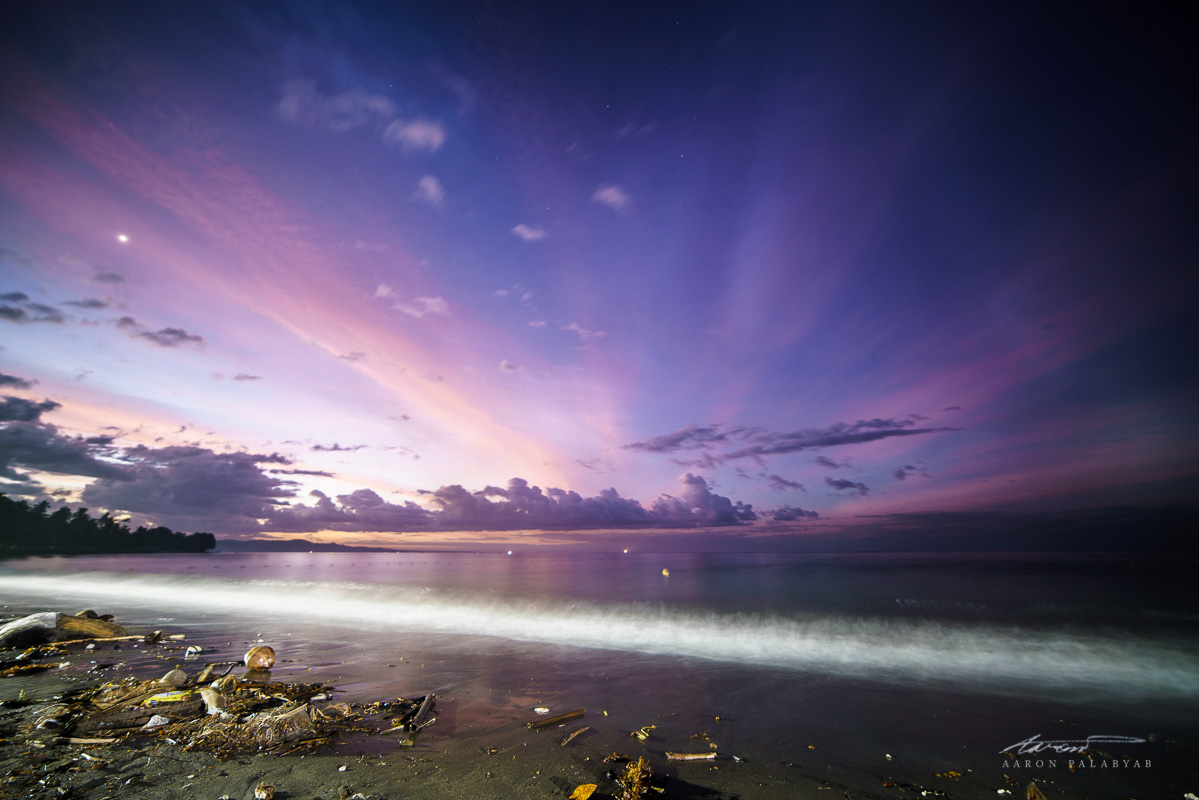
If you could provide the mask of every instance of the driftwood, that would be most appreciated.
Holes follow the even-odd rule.
[[[584,726],[569,734],[561,743],[559,747],[565,747],[582,734],[591,728],[588,726]]]
[[[104,620],[80,616],[69,616],[56,611],[33,614],[0,626],[0,649],[11,649],[31,645],[73,639],[94,639],[99,637],[125,636],[128,630],[117,624]]]
[[[690,761],[713,760],[717,757],[716,752],[694,753],[680,753],[667,751],[665,754],[668,760],[677,761]]]
[[[585,714],[585,709],[578,709],[570,712],[541,720],[535,720],[527,723],[528,729],[538,729],[582,718]]]

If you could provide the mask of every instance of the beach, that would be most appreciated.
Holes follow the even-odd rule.
[[[748,605],[738,593],[807,563],[741,561],[736,577],[691,559],[670,560],[670,582],[659,580],[633,604],[600,601],[600,589],[645,581],[662,558],[645,556],[636,563],[556,558],[516,565],[500,556],[477,559],[413,556],[356,565],[348,582],[349,557],[302,558],[232,557],[223,560],[122,562],[132,573],[111,571],[112,564],[71,559],[7,569],[0,582],[8,617],[52,607],[71,613],[85,607],[111,611],[136,634],[162,628],[202,651],[189,659],[180,646],[72,651],[58,670],[0,681],[0,699],[49,699],[67,687],[133,676],[152,679],[177,666],[194,676],[206,662],[236,660],[255,643],[269,644],[279,655],[270,680],[286,683],[315,682],[335,688],[329,702],[368,703],[436,693],[435,719],[407,749],[387,735],[348,735],[311,752],[246,753],[224,761],[150,735],[109,746],[32,743],[18,734],[21,709],[4,708],[1,754],[9,796],[59,796],[54,781],[78,796],[249,798],[263,780],[282,797],[567,797],[579,785],[597,783],[597,798],[617,792],[606,756],[645,757],[669,797],[815,797],[1022,796],[1032,781],[1049,797],[1179,797],[1196,787],[1195,655],[1176,634],[1194,623],[1169,617],[1152,632],[1142,624],[1163,609],[1141,609],[1138,639],[1109,629],[1121,619],[1112,611],[1102,629],[1025,621],[1004,627],[988,622],[980,587],[937,615],[937,592],[910,593],[897,612],[800,617],[795,610],[731,614],[720,604]],[[862,563],[824,562],[818,594],[828,603],[832,586],[863,570]],[[950,585],[963,568],[922,564],[913,583],[927,584],[931,572]],[[489,572],[488,604],[447,584],[478,579]],[[527,723],[580,708],[584,717],[534,731]],[[555,574],[577,598],[563,606],[544,589]],[[712,761],[671,761],[666,753],[717,753]],[[587,628],[588,647],[580,639],[560,618]],[[253,580],[229,578],[244,567],[259,570]],[[1100,735],[1082,753],[1058,752]],[[477,622],[508,635],[483,635],[470,627]],[[874,561],[866,566],[875,587],[883,580]],[[854,603],[870,602],[869,592],[852,592]],[[723,601],[702,600],[705,585]],[[565,737],[584,726],[588,729],[563,747]],[[188,578],[186,564],[207,574]],[[1044,597],[1031,600],[1044,616]]]

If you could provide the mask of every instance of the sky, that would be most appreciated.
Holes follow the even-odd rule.
[[[565,531],[577,547],[596,529],[690,530],[747,548],[861,520],[881,521],[881,534],[935,518],[967,540],[979,514],[1051,515],[1112,506],[1160,511],[1193,506],[1199,486],[1196,218],[1198,86],[1186,26],[1167,9],[1095,4],[675,3],[46,3],[4,10],[0,54],[0,492],[223,537],[282,536],[364,543],[503,541],[479,530]]]

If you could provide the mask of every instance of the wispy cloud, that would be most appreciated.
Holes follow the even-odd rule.
[[[826,477],[824,483],[839,492],[850,491],[864,497],[869,494],[870,490],[866,484],[845,479],[837,479]]]
[[[705,453],[702,462],[688,462],[708,468],[740,458],[755,458],[799,452],[807,450],[866,443],[894,437],[901,437],[959,430],[955,428],[917,428],[917,418],[909,417],[901,420],[876,418],[849,423],[840,422],[823,428],[811,428],[790,432],[774,432],[756,428],[736,427],[724,431],[720,425],[698,426],[691,424],[678,431],[622,446],[623,449],[645,452],[666,453],[700,449],[711,450],[715,447],[732,447],[722,453]],[[743,446],[733,448],[732,440],[744,442]],[[819,463],[836,466],[835,462],[827,460]]]
[[[90,310],[98,310],[107,308],[110,304],[106,301],[95,298],[87,298],[80,300],[63,301],[63,305],[67,305]]]
[[[60,311],[53,307],[45,304],[32,301],[24,292],[11,292],[0,295],[0,318],[19,324],[28,324],[45,322],[60,324],[67,320]]]
[[[154,331],[139,323],[130,316],[124,316],[117,321],[116,327],[131,337],[149,341],[161,347],[173,348],[183,345],[202,345],[204,341],[202,336],[188,333],[185,329],[174,327],[167,327]]]
[[[499,371],[506,373],[514,373],[520,371],[520,367],[505,358],[499,363],[498,367]]]
[[[0,387],[9,387],[17,389],[31,389],[37,382],[11,375],[0,373]]]
[[[311,446],[311,451],[338,452],[352,452],[364,449],[369,445],[354,445],[344,446],[338,443],[334,443],[330,445],[316,444]]]
[[[444,187],[437,177],[430,175],[425,175],[419,179],[414,197],[438,209],[444,208],[446,204],[446,193]]]
[[[446,130],[442,123],[422,118],[410,120],[398,119],[392,122],[383,132],[384,141],[399,145],[403,151],[424,151],[435,152],[443,146],[447,138]]]
[[[368,126],[377,125],[382,127],[380,135],[384,142],[399,145],[403,151],[424,151],[437,152],[445,142],[447,137],[446,128],[439,122],[422,117],[407,119],[399,117],[395,103],[387,96],[356,89],[336,94],[321,92],[313,81],[293,80],[286,85],[277,109],[280,116],[293,124],[343,133]]]
[[[527,242],[539,241],[547,238],[548,234],[544,229],[529,226],[523,223],[521,223],[512,228],[512,233],[524,241]]]
[[[415,318],[421,318],[429,314],[446,315],[449,309],[447,301],[438,295],[431,297],[416,297],[409,303],[398,302],[391,307]]]
[[[606,332],[601,330],[597,331],[586,329],[574,322],[572,322],[560,328],[560,330],[574,333],[578,335],[580,339],[587,341],[593,339],[602,338],[606,336]]]
[[[319,127],[338,132],[349,131],[361,127],[374,120],[392,119],[397,113],[394,103],[385,96],[354,90],[333,95],[320,92],[313,81],[293,80],[287,84],[277,109],[281,117],[290,122],[309,127]]]
[[[785,491],[792,490],[807,491],[802,483],[786,479],[776,474],[771,473],[765,476],[768,482],[769,488],[776,491]]]
[[[593,193],[591,198],[593,201],[609,207],[619,212],[626,210],[629,206],[631,199],[625,190],[618,185],[600,185]]]

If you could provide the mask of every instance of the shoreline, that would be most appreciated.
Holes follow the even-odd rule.
[[[743,735],[755,720],[739,717],[737,697],[727,697],[727,710],[701,727],[693,709],[673,708],[664,693],[659,707],[643,702],[632,717],[627,710],[588,708],[582,718],[534,731],[526,725],[541,719],[530,703],[552,697],[550,717],[570,709],[562,705],[561,683],[538,691],[511,670],[497,666],[487,678],[509,687],[495,700],[464,685],[437,696],[436,721],[417,736],[413,748],[399,747],[395,736],[354,734],[312,751],[283,754],[248,752],[223,760],[208,752],[186,751],[166,737],[135,735],[117,744],[69,744],[52,733],[28,734],[28,709],[0,707],[0,775],[0,797],[61,798],[180,798],[248,800],[261,782],[274,787],[277,798],[315,800],[420,797],[430,800],[480,800],[499,797],[568,797],[578,785],[597,783],[596,800],[611,800],[618,791],[607,756],[645,757],[664,790],[646,797],[713,799],[792,797],[1022,797],[1032,782],[1048,797],[1124,797],[1144,791],[1181,795],[1195,787],[1150,781],[1147,769],[1136,774],[1136,790],[1125,785],[1133,770],[1037,768],[1038,755],[1021,756],[1032,764],[1016,766],[996,752],[993,767],[972,770],[962,762],[939,770],[897,742],[894,754],[868,754],[860,747],[845,747],[846,736],[834,736],[837,719],[816,719],[797,708],[794,737],[813,744],[794,745],[788,758],[777,748],[755,748]],[[231,652],[212,644],[230,633],[223,625],[165,648],[101,645],[89,652],[74,644],[61,661],[67,665],[43,674],[0,679],[0,699],[9,701],[23,691],[31,699],[48,702],[65,691],[96,683],[155,678],[175,666],[195,676],[208,658]],[[285,661],[275,668],[276,680],[299,682],[309,670]],[[667,758],[667,752],[699,753],[716,752],[715,760],[678,761]],[[204,658],[189,661],[180,653],[190,640],[203,645]],[[335,692],[357,702],[370,702],[362,687],[339,690]],[[384,673],[391,664],[357,664],[359,672]],[[94,678],[97,669],[118,655],[126,661]],[[630,735],[639,723],[648,728],[645,740]],[[583,728],[587,729],[563,745],[565,738]],[[187,625],[168,631],[188,633]]]

